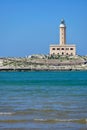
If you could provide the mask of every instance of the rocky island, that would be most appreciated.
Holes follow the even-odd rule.
[[[87,56],[77,56],[79,55],[73,56],[67,56],[51,55],[30,55],[32,56],[25,57],[21,57],[13,58],[15,57],[0,58],[0,71],[65,71],[70,70],[68,71],[77,70],[87,70]]]

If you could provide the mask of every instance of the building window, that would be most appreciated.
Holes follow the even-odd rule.
[[[73,50],[73,48],[70,48],[70,50]]]
[[[61,50],[64,50],[64,48],[61,48]]]
[[[74,53],[71,53],[71,57],[73,54]]]
[[[57,48],[57,50],[60,50],[60,48]]]
[[[69,50],[69,48],[66,48],[66,50]]]
[[[68,55],[68,53],[65,54]]]
[[[52,50],[55,50],[55,48],[52,48]]]
[[[62,54],[63,55],[64,55],[63,51]]]

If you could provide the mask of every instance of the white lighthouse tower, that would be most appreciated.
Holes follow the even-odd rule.
[[[66,43],[66,26],[64,20],[62,18],[59,28],[60,26],[60,45],[65,45]]]

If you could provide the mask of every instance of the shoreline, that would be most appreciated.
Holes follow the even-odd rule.
[[[49,69],[51,68],[47,69],[42,69],[32,68],[34,69],[28,68],[3,68],[1,69],[0,67],[0,72],[25,72],[38,71],[87,71],[87,69],[81,68],[77,68],[71,69],[73,68],[68,69],[64,68],[66,69],[63,68],[55,69]]]

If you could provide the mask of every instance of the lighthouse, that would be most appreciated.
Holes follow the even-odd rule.
[[[75,56],[76,54],[76,45],[74,44],[67,44],[66,39],[66,25],[64,20],[62,19],[59,26],[60,35],[59,40],[59,44],[51,44],[50,47],[50,55],[66,55],[64,56],[68,55],[66,56],[70,55]]]

